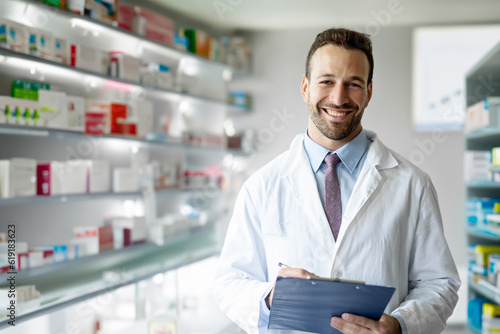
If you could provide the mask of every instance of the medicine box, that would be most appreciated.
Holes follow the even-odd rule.
[[[71,65],[70,58],[70,52],[69,45],[66,39],[55,37],[54,40],[54,60],[66,65]]]
[[[134,82],[140,82],[140,77],[141,61],[140,59],[123,53],[118,51],[110,51],[110,76],[116,78],[122,79]]]
[[[104,225],[106,226],[88,227],[76,227],[73,229],[75,238],[85,243],[87,251],[87,255],[91,255],[110,250],[112,250],[114,246],[113,237],[113,228],[110,226]]]
[[[188,51],[207,58],[209,57],[210,42],[211,36],[199,29],[183,29],[182,31],[184,36],[188,37]]]
[[[102,160],[90,160],[86,162],[88,170],[87,191],[89,193],[109,192],[111,189],[111,174],[109,162]]]
[[[67,115],[67,129],[69,130],[81,132],[85,132],[85,107],[86,103],[83,97],[74,96],[70,96],[66,95]]]
[[[29,44],[28,46],[29,54],[39,57],[51,60],[54,60],[54,48],[55,46],[54,37],[52,33],[38,29],[32,28],[26,28],[29,34]]]
[[[33,82],[29,81],[21,80],[14,80],[12,83],[11,92],[11,96],[16,98],[23,99],[27,99],[31,100],[38,101],[39,97],[39,90],[50,90],[50,85],[46,83]]]
[[[41,125],[50,128],[60,129],[64,130],[68,129],[68,118],[67,105],[66,94],[62,92],[51,91],[45,90],[40,90],[38,93],[39,97],[40,113],[40,120]]]
[[[113,173],[113,192],[137,192],[139,189],[139,180],[138,173],[137,169],[133,168],[114,168]]]
[[[16,158],[8,160],[0,160],[0,198],[10,198],[17,197],[36,196],[36,161],[32,159]]]
[[[127,105],[121,104],[114,103],[110,104],[110,133],[117,134],[124,134],[124,130],[122,126],[123,120],[124,122],[127,118]]]
[[[70,47],[70,66],[81,69],[93,72],[100,74],[106,75],[108,71],[109,58],[108,54],[96,49],[76,44],[72,44]]]
[[[15,22],[2,18],[0,18],[0,47],[6,48],[18,52],[27,53],[28,42],[26,28],[25,26],[19,23]]]
[[[483,127],[493,127],[495,128],[500,127],[500,97],[489,97],[485,99],[474,104],[467,108],[466,117],[466,133]]]
[[[131,243],[134,244],[141,243],[147,240],[147,234],[148,236],[146,221],[144,217],[108,217],[105,223],[110,226],[114,229],[120,229],[129,230]],[[125,234],[125,239],[124,241],[126,246],[127,236],[128,232],[124,232]]]
[[[70,160],[68,161],[60,162],[56,161],[46,162],[39,162],[37,166],[37,195],[52,195],[77,194],[86,193],[87,189],[87,165],[85,160]]]
[[[85,0],[85,15],[89,16],[93,19],[103,22],[109,23],[113,23],[116,19],[117,5],[118,0]]]
[[[171,19],[155,12],[141,7],[137,6],[135,7],[136,15],[133,19],[132,27],[134,32],[138,34],[167,45],[173,45],[174,35],[174,21]]]
[[[86,100],[85,119],[85,133],[99,135],[106,134],[110,133],[110,104],[106,102],[97,101],[93,100]]]

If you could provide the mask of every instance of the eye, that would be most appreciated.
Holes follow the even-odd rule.
[[[350,87],[354,87],[361,88],[361,85],[360,85],[356,83],[349,83],[348,86]]]
[[[328,84],[326,85],[331,84],[333,83],[333,82],[329,80],[323,80],[325,81],[321,81],[320,84]]]

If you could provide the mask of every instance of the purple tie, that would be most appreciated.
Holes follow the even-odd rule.
[[[324,160],[327,165],[325,173],[324,205],[324,209],[332,231],[335,240],[336,242],[341,225],[342,211],[340,191],[340,188],[337,174],[334,167],[341,161],[337,154],[328,154]]]

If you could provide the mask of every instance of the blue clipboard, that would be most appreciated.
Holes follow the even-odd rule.
[[[331,316],[340,316],[344,313],[350,313],[370,318],[376,320],[380,319],[396,288],[326,279],[308,279],[285,277],[277,277],[272,303],[268,328],[275,329],[295,330],[323,334],[341,334],[341,332],[330,326]]]

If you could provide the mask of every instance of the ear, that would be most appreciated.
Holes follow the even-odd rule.
[[[301,88],[301,92],[303,99],[305,103],[308,103],[309,99],[308,93],[308,89],[309,83],[307,78],[304,74],[302,78]]]
[[[367,88],[367,100],[365,104],[365,108],[367,107],[369,102],[370,102],[372,95],[372,87],[373,81],[371,82],[370,83]]]

